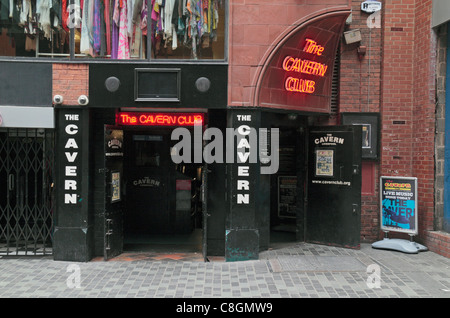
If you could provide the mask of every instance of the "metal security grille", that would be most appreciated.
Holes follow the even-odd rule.
[[[54,134],[52,130],[42,129],[31,129],[9,128],[0,130],[0,255],[41,255],[52,254],[52,238],[53,222],[52,218],[53,206],[53,158]]]

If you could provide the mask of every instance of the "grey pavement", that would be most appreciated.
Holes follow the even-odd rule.
[[[407,254],[395,251],[373,249],[370,244],[362,244],[361,249],[357,250],[303,243],[292,243],[279,246],[260,253],[259,260],[236,262],[226,262],[218,257],[207,263],[197,260],[173,260],[169,259],[155,260],[137,258],[133,260],[95,261],[84,263],[54,261],[51,257],[0,257],[0,298],[203,298],[418,298],[450,298],[450,259],[429,251],[412,254]]]

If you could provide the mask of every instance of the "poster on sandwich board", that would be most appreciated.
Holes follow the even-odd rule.
[[[380,194],[381,230],[385,231],[389,231],[407,233],[411,235],[415,235],[418,233],[417,222],[417,209],[418,205],[417,198],[417,178],[413,177],[402,177],[382,176],[380,179]]]

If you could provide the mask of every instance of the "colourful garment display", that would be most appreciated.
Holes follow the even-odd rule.
[[[100,36],[101,29],[100,31],[101,27],[100,14],[101,16],[100,7],[100,0],[94,0],[94,8],[93,25],[92,29],[93,41],[93,46],[94,54],[98,55],[97,54],[100,52],[101,42]]]
[[[199,50],[208,46],[216,37],[216,32],[218,24],[218,8],[223,5],[224,0],[73,0],[1,0],[0,15],[0,24],[10,28],[14,10],[17,10],[17,27],[22,28],[25,34],[38,34],[51,42],[58,38],[70,38],[61,35],[68,34],[71,30],[75,30],[75,54],[79,57],[85,56],[118,59],[142,58],[146,56],[148,25],[150,30],[152,57],[182,56],[174,52],[190,50],[191,54],[190,58],[197,58]],[[65,34],[57,35],[62,29]],[[32,42],[28,38],[27,47]]]
[[[168,47],[173,51],[179,47],[188,48],[192,52],[189,58],[196,59],[199,57],[199,50],[210,46],[211,41],[216,41],[219,18],[218,10],[224,6],[224,1],[220,0],[151,0],[151,6],[152,32],[151,36],[153,48],[153,53],[155,57],[162,56],[169,54]]]
[[[129,42],[128,31],[127,20],[128,22],[127,11],[128,7],[127,6],[127,1],[129,0],[122,0],[123,2],[121,10],[120,8],[119,27],[119,32],[118,53],[117,58],[120,59],[130,59]]]

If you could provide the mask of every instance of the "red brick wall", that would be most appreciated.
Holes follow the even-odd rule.
[[[446,257],[450,258],[450,234],[448,233],[437,231],[427,231],[425,237],[425,244],[429,250],[437,253]]]
[[[350,45],[343,43],[341,58],[340,112],[381,112],[381,158],[379,164],[375,165],[371,180],[376,179],[375,195],[365,194],[362,198],[362,240],[374,240],[383,236],[379,231],[379,190],[378,179],[380,175],[418,177],[419,207],[419,235],[422,240],[426,239],[425,230],[433,229],[434,209],[434,119],[434,44],[430,25],[432,1],[406,0],[384,0],[383,4],[381,28],[369,29],[367,25],[368,14],[361,12],[360,7],[361,1],[353,1],[353,20],[348,29],[360,29],[362,37],[361,43]],[[359,45],[367,46],[367,53],[360,62],[356,52]],[[392,232],[390,236],[399,236]]]
[[[381,174],[389,176],[401,176],[410,177],[414,174],[412,169],[413,147],[413,105],[414,99],[413,95],[414,89],[414,26],[415,0],[402,1],[390,0],[385,0],[383,13],[382,38],[383,45],[381,109],[382,119],[381,142]]]
[[[419,234],[417,240],[422,242],[431,250],[450,258],[450,234],[434,230],[435,207],[434,190],[435,113],[436,47],[436,37],[431,28],[432,6],[432,0],[404,0],[400,2],[396,0],[384,0],[384,9],[382,41],[383,48],[382,71],[382,89],[380,110],[382,114],[382,150],[381,173],[385,174],[418,177],[418,220]]]
[[[414,82],[414,89],[413,93],[414,103],[413,109],[414,131],[414,154],[412,164],[415,176],[419,178],[419,205],[420,209],[419,220],[421,232],[433,229],[434,215],[434,142],[435,120],[435,64],[436,50],[435,38],[432,34],[431,28],[432,6],[432,0],[417,1],[415,17],[415,43],[414,58],[415,64],[413,76]]]
[[[360,0],[352,0],[352,21],[344,31],[356,30],[360,30],[362,41],[354,44],[346,44],[343,40],[341,46],[340,107],[340,112],[379,112],[380,100],[381,48],[381,27],[375,27],[375,23],[372,21],[373,28],[369,28],[367,22],[370,15],[360,10],[361,4]],[[360,60],[357,51],[359,46],[366,46],[366,53]]]
[[[89,69],[87,64],[53,64],[53,95],[61,95],[63,98],[63,105],[78,105],[78,98],[80,95],[84,95],[88,96],[89,92]]]
[[[339,100],[339,106],[340,112],[374,112],[378,113],[380,111],[381,89],[381,60],[382,48],[381,35],[382,31],[381,26],[381,14],[377,20],[372,16],[369,26],[368,21],[370,14],[361,11],[361,1],[357,0],[352,0],[352,17],[351,22],[344,31],[360,30],[362,41],[347,45],[343,39],[341,46],[340,91]],[[372,242],[378,239],[379,235],[379,223],[380,219],[379,200],[379,162],[363,161],[363,175],[362,177],[363,189],[368,188],[372,191],[362,191],[361,228],[361,238],[363,242]],[[359,46],[366,47],[366,53],[360,58],[358,51]],[[378,27],[375,23],[380,23]]]
[[[434,67],[431,66],[435,52],[431,37],[431,15],[432,1],[404,0],[400,3],[394,0],[385,0],[384,5],[383,44],[382,102],[381,107],[383,123],[382,138],[382,159],[381,168],[382,174],[418,177],[419,210],[418,211],[420,235],[423,239],[425,231],[433,229],[434,205],[434,119]]]

